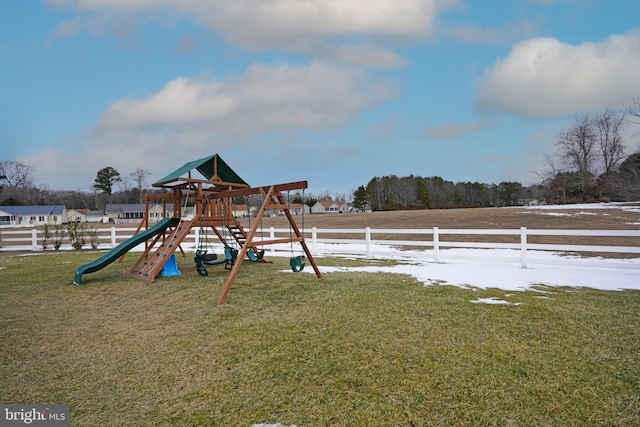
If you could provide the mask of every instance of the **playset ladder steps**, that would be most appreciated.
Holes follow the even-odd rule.
[[[241,248],[246,242],[247,237],[245,233],[243,228],[238,224],[234,225],[230,225],[228,228],[229,231],[234,240],[238,243]]]
[[[129,271],[129,275],[152,283],[160,273],[166,263],[179,247],[182,242],[190,232],[192,224],[190,220],[186,222],[181,222],[161,244],[152,255],[148,259],[144,261],[133,271]]]
[[[240,223],[236,221],[235,224],[231,224],[227,227],[233,239],[238,245],[241,249],[246,244],[247,240],[247,234],[246,232]],[[249,246],[255,256],[261,251],[255,246]]]

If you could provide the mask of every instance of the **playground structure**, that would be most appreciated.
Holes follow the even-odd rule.
[[[245,258],[255,262],[266,262],[262,257],[264,250],[259,250],[258,246],[288,243],[299,243],[318,278],[322,276],[290,210],[290,203],[282,192],[307,189],[307,181],[302,181],[257,187],[251,187],[230,168],[219,156],[215,154],[186,164],[151,186],[168,190],[162,194],[147,195],[145,202],[147,213],[150,204],[161,203],[165,213],[170,203],[173,208],[173,215],[151,226],[147,215],[141,220],[135,235],[96,260],[77,268],[74,283],[80,285],[83,274],[97,271],[117,259],[122,259],[126,253],[139,244],[145,243],[145,249],[134,264],[122,274],[152,283],[178,250],[185,256],[185,252],[180,245],[194,227],[204,230],[211,229],[225,247],[225,259],[210,264],[225,263],[225,268],[231,270],[217,302],[223,304]],[[262,218],[269,209],[283,212],[289,222],[291,232],[289,237],[266,240],[257,237]],[[262,201],[248,230],[244,228],[234,213],[234,198],[258,195]],[[291,266],[294,271],[300,271],[304,266],[303,256],[292,257]],[[197,251],[195,260],[199,273],[203,274],[201,268],[208,262],[202,260],[206,251]],[[195,210],[192,219],[185,219],[183,209],[192,202]],[[199,172],[203,178],[194,178],[193,171]],[[231,250],[232,243],[236,249]]]

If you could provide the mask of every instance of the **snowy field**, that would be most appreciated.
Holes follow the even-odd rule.
[[[449,249],[441,250],[443,262],[417,261],[415,257],[405,258],[400,250],[389,246],[382,250],[394,254],[384,258],[397,260],[400,264],[395,266],[339,267],[330,267],[322,266],[322,257],[315,259],[324,274],[338,271],[381,272],[404,274],[410,275],[427,286],[435,284],[486,289],[497,288],[507,291],[526,291],[538,284],[553,287],[586,287],[603,290],[620,290],[627,289],[640,290],[640,258],[615,260],[598,258],[581,259],[571,263],[563,254],[541,251],[528,251],[529,268],[521,268],[518,262],[520,251],[505,249]],[[526,207],[533,214],[558,215],[572,215],[564,212],[553,212],[559,210],[573,210],[575,215],[594,215],[593,209],[619,209],[625,211],[640,212],[640,206],[632,206],[622,203],[602,203],[600,204],[550,205]],[[319,244],[316,249],[319,254],[328,253],[335,250]],[[429,251],[425,251],[425,259],[429,259]],[[313,273],[312,268],[303,270]],[[587,262],[588,266],[580,265]]]

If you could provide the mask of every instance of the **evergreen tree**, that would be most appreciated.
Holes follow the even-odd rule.
[[[370,209],[370,205],[369,194],[367,190],[364,186],[360,186],[354,191],[353,198],[353,206],[359,210],[364,211]]]
[[[116,169],[110,166],[108,166],[99,170],[93,185],[93,188],[101,192],[107,196],[109,205],[112,203],[113,185],[117,182],[122,181],[120,174]]]

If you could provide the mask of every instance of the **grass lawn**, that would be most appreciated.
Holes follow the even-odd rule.
[[[83,286],[71,286],[76,267],[99,256],[94,252],[32,254],[0,253],[0,385],[0,403],[69,403],[72,425],[91,426],[174,425],[249,426],[260,422],[302,426],[487,426],[627,426],[640,424],[640,291],[606,292],[587,289],[547,288],[515,294],[508,299],[521,305],[474,304],[469,301],[489,297],[505,298],[505,291],[464,289],[451,286],[426,287],[408,276],[377,273],[330,273],[319,279],[312,274],[281,272],[288,268],[288,259],[274,258],[274,264],[244,263],[224,306],[215,305],[228,273],[221,267],[209,267],[210,277],[197,276],[191,258],[178,256],[183,275],[158,279],[153,285],[120,275],[136,257],[83,277]],[[319,265],[354,265],[365,261],[317,259]]]

